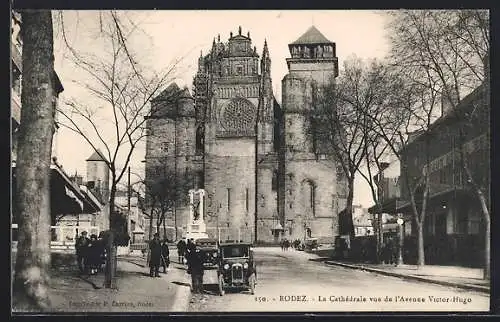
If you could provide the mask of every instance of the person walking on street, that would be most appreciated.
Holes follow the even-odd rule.
[[[149,262],[150,270],[150,277],[159,277],[159,269],[161,262],[162,248],[158,233],[155,233],[154,236],[153,240],[149,242],[150,256]]]
[[[163,273],[166,273],[166,269],[168,268],[170,263],[169,256],[168,240],[165,238],[162,243],[161,246],[162,253],[161,254],[161,265],[163,268]]]
[[[93,275],[97,274],[99,268],[101,263],[101,247],[97,237],[97,235],[93,234],[90,237],[90,242],[88,245],[87,262],[88,260],[88,274]]]
[[[188,239],[185,251],[185,256],[188,262],[188,266],[189,264],[189,256],[195,251],[196,247],[196,246],[193,239],[191,238],[192,239]]]
[[[80,236],[77,240],[75,244],[76,253],[77,257],[77,262],[79,271],[83,274],[85,271],[86,264],[87,259],[86,259],[88,251],[90,241],[87,237],[87,232],[83,231]]]
[[[204,269],[203,264],[202,253],[199,247],[196,247],[192,242],[192,248],[188,252],[188,258],[187,256],[188,264],[188,271],[191,275],[192,283],[192,292],[195,293],[199,293],[199,294],[203,293],[203,281]]]
[[[183,262],[184,257],[186,250],[186,244],[184,240],[182,238],[177,244],[178,262],[182,264]]]

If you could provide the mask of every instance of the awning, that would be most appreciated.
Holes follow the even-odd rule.
[[[51,216],[56,216],[66,214],[87,214],[99,212],[102,209],[103,205],[98,202],[96,198],[94,201],[90,195],[92,193],[84,191],[66,175],[62,169],[56,165],[51,165],[50,192]],[[16,181],[15,170],[15,164],[12,167],[12,184],[13,192],[15,192]]]
[[[383,213],[392,214],[397,214],[398,212],[398,207],[402,206],[405,202],[406,201],[403,201],[398,198],[393,198],[386,201],[382,204],[381,209],[376,205],[373,206],[368,209],[368,212],[371,214]]]

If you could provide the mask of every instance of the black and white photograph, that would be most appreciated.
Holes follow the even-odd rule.
[[[10,49],[11,271],[11,313],[101,313],[186,314],[254,312],[328,312],[349,313],[378,312],[490,312],[491,255],[490,11],[482,9],[315,10],[29,10],[12,8]]]

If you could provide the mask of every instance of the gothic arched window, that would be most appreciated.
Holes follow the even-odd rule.
[[[311,180],[307,180],[306,192],[308,195],[309,206],[312,212],[313,216],[317,215],[316,214],[315,209],[316,200],[316,196],[317,190],[316,192],[316,187],[315,183]]]
[[[272,183],[272,191],[277,191],[278,189],[278,173],[276,169],[274,172],[273,170]]]
[[[202,125],[201,125],[197,128],[196,133],[196,147],[195,145],[196,150],[196,154],[200,154],[203,153],[204,147],[204,129]]]

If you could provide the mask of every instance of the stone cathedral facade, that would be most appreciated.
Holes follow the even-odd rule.
[[[248,33],[244,36],[240,27],[237,34],[231,33],[227,42],[221,42],[220,36],[214,39],[210,53],[200,56],[192,93],[173,84],[152,101],[153,116],[147,120],[148,134],[146,149],[146,180],[153,183],[155,178],[167,177],[180,192],[174,207],[167,217],[167,237],[174,239],[183,237],[190,205],[187,197],[189,189],[204,188],[208,194],[205,214],[208,234],[215,238],[248,241],[275,242],[282,238],[301,239],[308,237],[326,237],[332,239],[338,235],[338,214],[345,206],[345,183],[331,154],[324,153],[310,130],[308,113],[314,108],[314,98],[320,86],[338,75],[338,62],[335,52],[335,45],[313,27],[289,46],[291,58],[287,58],[289,72],[282,80],[282,106],[278,104],[272,91],[271,61],[266,41],[260,57]]]

